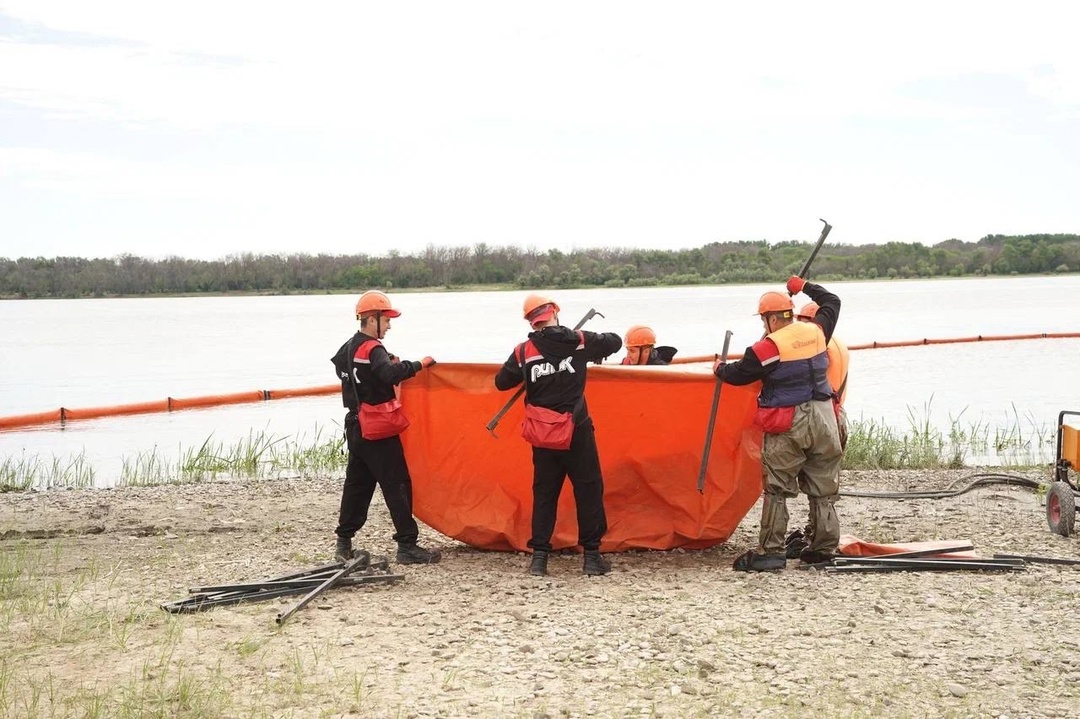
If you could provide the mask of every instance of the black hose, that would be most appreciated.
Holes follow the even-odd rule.
[[[1007,485],[1018,486],[1031,489],[1038,489],[1046,483],[1019,475],[1003,473],[977,473],[954,481],[947,489],[937,490],[899,492],[879,492],[852,490],[840,491],[838,496],[885,499],[940,499],[958,496],[974,489],[992,485]],[[955,489],[957,484],[973,478],[975,479],[960,489]]]

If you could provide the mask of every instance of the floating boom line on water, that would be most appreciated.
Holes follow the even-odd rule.
[[[58,423],[62,425],[68,421],[93,419],[159,412],[169,412],[253,402],[325,395],[340,392],[340,383],[315,387],[268,390],[259,390],[185,398],[167,398],[163,400],[128,404],[73,409],[64,407],[44,412],[29,414],[0,417],[0,430],[14,429],[43,424]]]
[[[156,401],[85,408],[60,408],[43,412],[0,417],[0,431],[57,423],[62,425],[69,421],[94,419],[160,412],[168,412],[254,402],[335,394],[340,391],[340,385],[336,383],[317,387],[258,390],[184,398],[168,398]],[[1080,339],[1080,332],[1060,333],[1038,333],[1011,335],[982,335],[954,338],[928,338],[898,341],[879,341],[848,345],[849,351],[966,343],[1044,339]],[[714,361],[720,354],[675,357],[670,364],[694,364]],[[737,360],[742,354],[731,354],[728,359]]]
[[[1038,333],[1015,335],[980,335],[956,338],[927,338],[912,340],[890,341],[875,341],[866,343],[846,345],[849,351],[874,349],[881,349],[950,344],[1040,339],[1071,339],[1080,338],[1080,332],[1068,332],[1066,333]],[[718,354],[675,357],[670,364],[689,364],[705,362],[711,362],[718,358]],[[729,355],[729,359],[739,359],[742,355]]]

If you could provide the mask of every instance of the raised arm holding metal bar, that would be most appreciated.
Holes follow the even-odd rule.
[[[823,229],[809,257],[798,274],[800,278],[807,279],[810,268],[819,251],[824,243],[832,227],[826,220],[820,219],[824,224]]]

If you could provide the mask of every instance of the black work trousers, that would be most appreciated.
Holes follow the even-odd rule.
[[[551,539],[555,526],[558,501],[565,478],[569,476],[575,496],[578,525],[578,543],[586,550],[597,550],[607,529],[606,515],[603,500],[603,483],[593,425],[591,421],[584,427],[576,427],[569,450],[533,449],[533,463],[534,469],[533,488],[532,537],[527,545],[535,550],[552,550]]]
[[[412,513],[412,492],[411,479],[399,435],[375,441],[362,439],[358,422],[353,415],[347,415],[345,423],[345,435],[349,453],[339,512],[339,524],[335,533],[340,537],[351,538],[365,525],[376,485],[380,487],[395,528],[394,540],[403,544],[417,543],[418,527]]]

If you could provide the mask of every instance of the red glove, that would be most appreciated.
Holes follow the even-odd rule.
[[[436,364],[436,360],[429,356],[425,356],[420,362],[422,368],[428,368],[435,364]]]
[[[720,359],[716,359],[713,364],[713,374],[719,377],[719,371],[726,363],[725,361]]]
[[[795,295],[802,291],[806,283],[804,279],[796,275],[792,275],[787,282],[786,287],[790,295]]]

